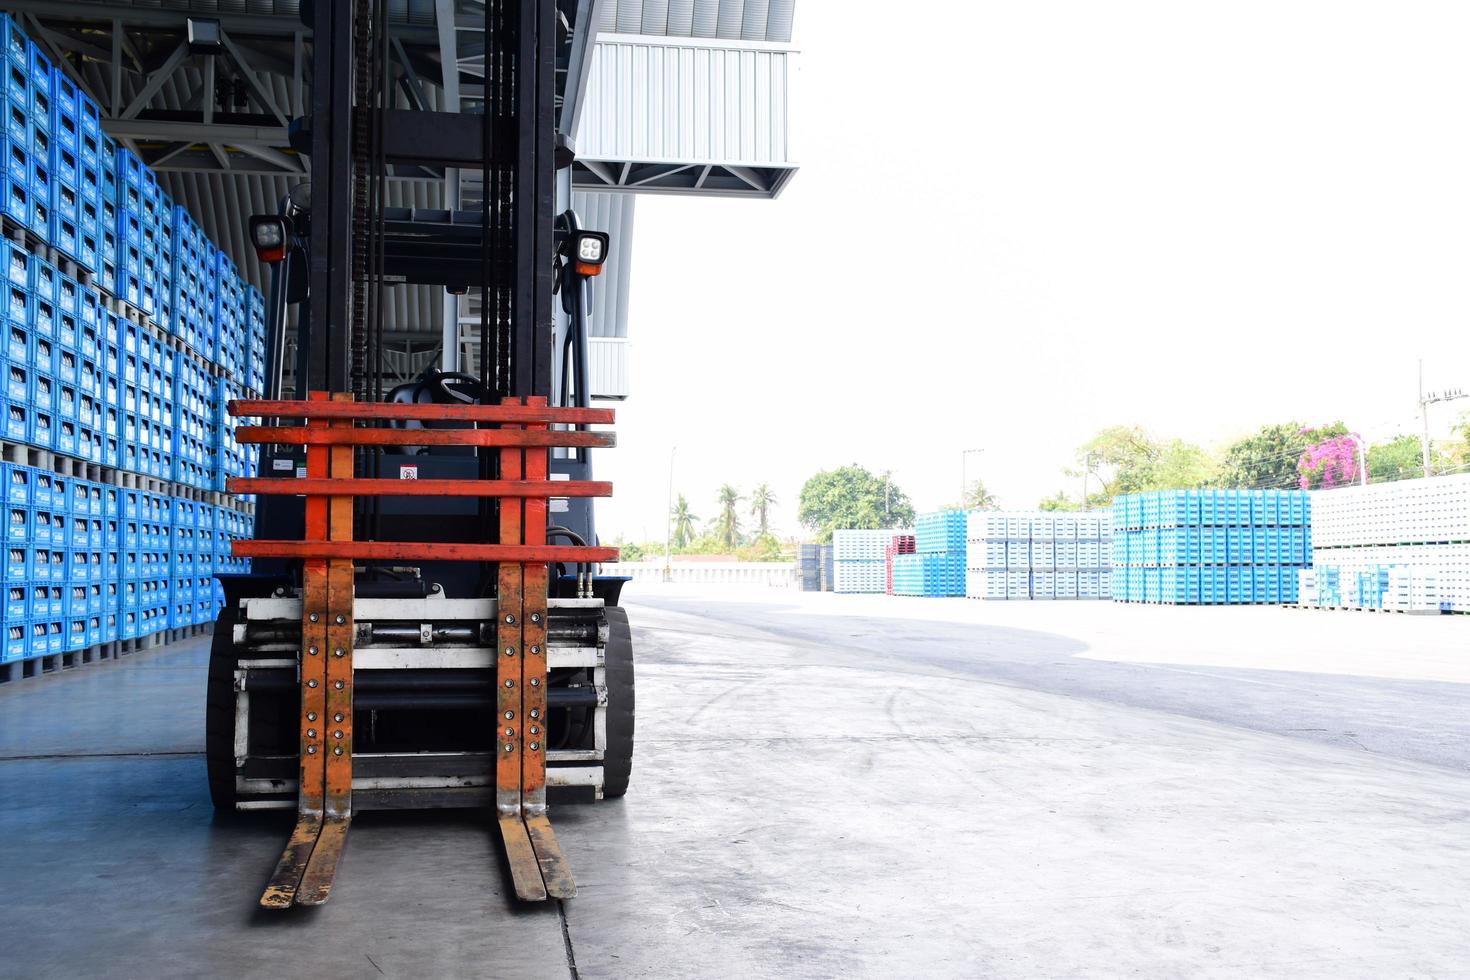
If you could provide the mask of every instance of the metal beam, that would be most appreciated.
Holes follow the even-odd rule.
[[[98,102],[97,93],[63,55],[62,49],[75,50],[74,44],[80,47],[89,47],[50,30],[33,14],[24,15],[34,37],[43,50],[59,69],[63,69],[73,82],[94,102]],[[57,42],[66,42],[59,47]]]
[[[204,60],[204,67],[201,88],[202,92],[200,106],[202,113],[202,121],[207,125],[213,125],[214,106],[216,94],[215,56],[209,55]]]
[[[755,171],[745,167],[726,165],[725,169],[739,179],[758,191],[765,192],[768,188],[760,180]]]
[[[606,164],[596,161],[579,159],[577,162],[609,186],[618,186],[618,181],[616,177]]]
[[[633,181],[626,186],[636,187],[662,180],[673,175],[692,168],[693,165],[675,165],[659,169],[645,177]]]
[[[5,0],[4,7],[9,11],[33,13],[53,22],[106,24],[115,20],[127,26],[154,29],[185,29],[189,19],[205,18],[219,21],[224,29],[238,36],[254,36],[290,39],[304,29],[301,20],[295,15],[245,14],[216,9],[206,11],[144,7],[128,3],[106,3],[93,0]],[[437,40],[435,30],[392,20],[392,33],[406,44],[433,46]]]
[[[234,59],[237,66],[263,106],[269,110],[285,128],[290,122],[277,104],[269,88],[258,76],[245,57],[244,52],[233,41],[227,32],[222,32],[221,39],[226,49]],[[207,97],[213,97],[211,92]]]
[[[102,127],[114,138],[196,143],[217,142],[232,146],[246,144],[275,147],[285,147],[290,145],[285,127],[262,127],[198,122],[148,119],[123,119],[103,118]]]
[[[193,144],[186,142],[181,142],[174,145],[169,149],[163,153],[150,159],[145,161],[150,168],[156,169],[169,160],[191,149]]]
[[[460,99],[455,22],[454,0],[435,0],[437,39],[441,62],[442,85],[446,102],[445,111],[452,112],[460,112]]]
[[[189,57],[190,53],[187,43],[181,42],[158,69],[150,75],[148,81],[129,105],[121,112],[121,117],[126,119],[135,117],[161,89],[173,72]]]
[[[421,81],[411,59],[398,39],[392,37],[391,42],[392,48],[405,73],[401,76],[400,81],[410,102],[419,110],[426,110],[430,107]]]
[[[272,163],[280,167],[283,172],[295,174],[305,174],[305,169],[296,158],[273,147],[249,144],[234,146],[241,152],[268,163]]]
[[[121,79],[124,31],[120,22],[114,18],[111,22],[111,58],[110,69],[111,86],[110,99],[106,107],[112,116],[117,117],[121,111]]]
[[[560,131],[570,137],[576,133],[590,69],[601,5],[609,0],[578,0],[577,17],[563,92],[559,126]]]

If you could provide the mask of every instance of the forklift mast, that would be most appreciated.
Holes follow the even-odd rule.
[[[259,495],[255,538],[234,548],[254,563],[252,573],[229,582],[211,659],[207,757],[215,805],[237,808],[296,807],[297,825],[260,902],[267,908],[322,904],[329,895],[355,807],[492,806],[518,899],[569,898],[576,890],[547,816],[548,789],[596,800],[625,792],[632,751],[632,650],[615,580],[593,580],[594,562],[616,560],[616,551],[548,520],[552,499],[582,501],[612,493],[610,485],[590,480],[589,450],[613,445],[611,410],[588,407],[585,371],[585,282],[607,258],[607,235],[578,228],[575,214],[556,215],[555,172],[572,164],[570,141],[555,131],[556,68],[572,30],[590,32],[592,5],[584,0],[486,0],[483,113],[431,112],[396,108],[388,0],[317,0],[302,10],[313,37],[311,115],[292,125],[293,144],[311,157],[311,188],[288,199],[280,214],[251,218],[251,241],[274,270],[268,362],[281,369],[286,307],[298,307],[296,392],[287,400],[278,373],[263,399],[231,402],[239,442],[261,446],[259,477],[231,479],[232,492]],[[463,373],[428,372],[417,384],[384,387],[386,291],[401,282],[480,292],[479,363]],[[485,195],[479,212],[390,208],[386,188],[395,168],[479,168]],[[553,294],[560,288],[573,326],[567,351],[576,381],[553,388]],[[565,449],[584,479],[552,480],[552,450]]]

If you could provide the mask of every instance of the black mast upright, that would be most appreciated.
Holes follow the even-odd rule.
[[[352,207],[353,169],[352,148],[354,0],[316,0],[313,11],[310,291],[309,389],[334,392],[351,391],[352,269]]]

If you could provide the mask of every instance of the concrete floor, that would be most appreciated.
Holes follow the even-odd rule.
[[[708,595],[652,588],[628,597],[639,653],[639,750],[627,799],[553,814],[581,891],[565,908],[517,909],[509,900],[491,836],[475,813],[365,814],[357,821],[331,904],[305,914],[263,915],[252,908],[289,829],[289,817],[215,818],[208,804],[201,757],[204,645],[197,642],[0,691],[0,977],[964,977],[985,976],[1452,977],[1470,974],[1470,711],[1470,620],[1264,609],[1177,609],[1089,603],[983,603],[747,591]]]

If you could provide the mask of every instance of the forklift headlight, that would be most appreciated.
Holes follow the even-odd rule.
[[[252,244],[260,261],[268,264],[282,261],[285,257],[291,232],[289,220],[285,217],[273,215],[257,215],[250,218],[249,227]]]
[[[597,264],[604,261],[606,248],[606,243],[601,237],[589,234],[579,235],[577,246],[577,260],[583,262]]]
[[[595,276],[600,273],[608,255],[611,236],[603,232],[580,231],[572,238],[572,255],[575,271],[582,276]]]

